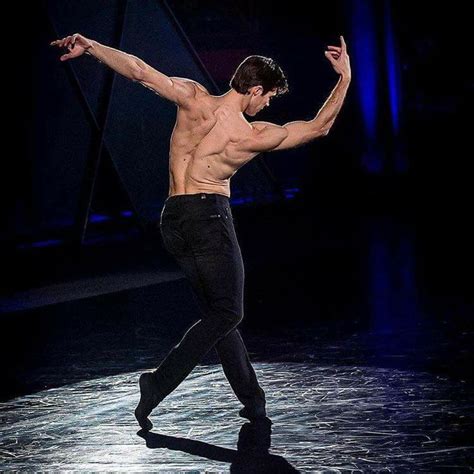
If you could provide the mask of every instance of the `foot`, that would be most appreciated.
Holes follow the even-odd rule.
[[[256,409],[250,409],[244,406],[239,412],[239,416],[249,419],[251,421],[259,420],[267,418],[266,411],[264,408],[255,410]]]
[[[147,431],[151,430],[153,426],[152,422],[148,418],[148,417],[154,408],[159,404],[160,400],[156,392],[156,382],[152,373],[150,372],[141,373],[139,380],[140,394],[140,400],[135,410],[135,416],[141,428]]]

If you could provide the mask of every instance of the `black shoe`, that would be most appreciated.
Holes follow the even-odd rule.
[[[139,380],[140,394],[140,400],[135,410],[135,416],[141,428],[147,431],[151,430],[153,426],[152,422],[148,418],[148,417],[154,408],[158,405],[161,400],[156,392],[156,382],[152,373],[150,372],[141,373]]]
[[[252,409],[252,410],[244,406],[243,408],[239,410],[239,416],[249,419],[251,421],[259,420],[267,418],[266,411],[264,408],[260,409]]]

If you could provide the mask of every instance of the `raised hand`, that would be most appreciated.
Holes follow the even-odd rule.
[[[92,46],[92,42],[88,39],[81,35],[77,33],[76,34],[68,36],[62,39],[55,40],[50,43],[51,46],[56,46],[60,48],[67,48],[69,51],[69,53],[61,55],[59,60],[64,61],[81,56],[83,54]]]
[[[347,47],[344,39],[342,35],[340,37],[341,45],[340,47],[336,46],[327,46],[328,51],[325,51],[325,56],[330,62],[336,72],[345,78],[350,79],[351,77],[351,70],[349,56],[347,53]]]

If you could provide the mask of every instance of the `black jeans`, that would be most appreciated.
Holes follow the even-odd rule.
[[[173,347],[157,369],[153,372],[157,381],[158,390],[161,400],[174,390],[186,377],[211,348],[215,347],[225,375],[238,399],[251,411],[265,412],[265,394],[259,384],[237,325],[243,320],[244,268],[241,252],[234,227],[233,218],[228,198],[221,194],[199,193],[169,196],[166,200],[160,216],[160,230],[165,248],[173,255],[191,284],[202,317],[188,329],[179,343]]]

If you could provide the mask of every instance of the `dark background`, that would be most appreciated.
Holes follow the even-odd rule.
[[[470,207],[472,160],[470,156],[471,110],[474,86],[468,49],[469,24],[459,2],[449,9],[426,2],[315,2],[315,10],[303,2],[292,3],[292,8],[278,9],[270,2],[234,2],[170,1],[169,5],[220,92],[224,92],[234,69],[247,54],[269,55],[278,61],[288,76],[291,92],[277,101],[257,118],[281,123],[313,117],[338,79],[323,54],[326,44],[338,44],[338,34],[345,35],[351,57],[354,78],[343,111],[329,136],[300,149],[258,157],[255,161],[264,161],[282,189],[301,189],[305,202],[368,209],[400,209],[438,216],[464,215]],[[4,40],[13,45],[4,54],[8,80],[4,86],[5,150],[12,150],[4,157],[4,184],[13,185],[3,201],[3,237],[7,242],[28,241],[74,223],[87,159],[98,154],[97,136],[89,112],[101,126],[107,119],[99,175],[92,204],[92,213],[115,215],[128,209],[145,221],[155,218],[167,193],[167,148],[175,108],[143,88],[121,78],[115,78],[110,100],[111,73],[88,57],[65,65],[58,61],[59,52],[48,47],[49,40],[78,30],[99,40],[141,56],[170,75],[189,75],[213,87],[176,31],[169,33],[166,28],[175,23],[163,20],[167,9],[159,2],[123,2],[33,2],[25,13],[22,6],[7,5],[18,34]],[[266,178],[249,172],[242,180],[238,172],[233,183],[235,197],[255,195],[267,190]],[[393,128],[390,101],[395,88],[397,131]],[[376,122],[369,137],[364,121]],[[143,22],[146,17],[154,16],[160,24]]]

